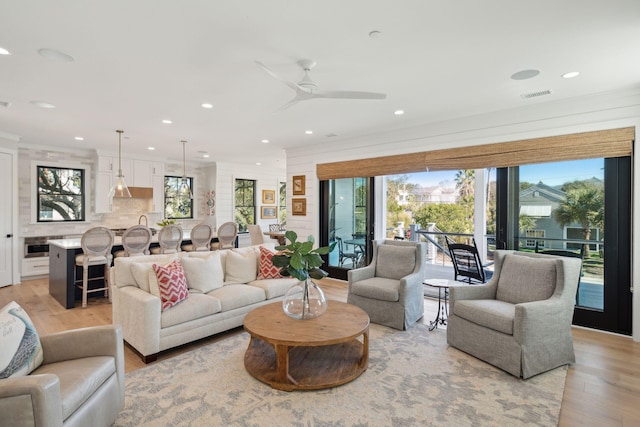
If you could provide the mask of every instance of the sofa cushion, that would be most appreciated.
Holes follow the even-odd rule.
[[[244,284],[230,284],[214,290],[206,294],[220,299],[222,311],[227,311],[263,301],[266,299],[265,291],[261,288]]]
[[[13,301],[0,309],[0,379],[11,377],[26,376],[43,363],[43,352],[38,334],[32,322],[27,314],[17,302]]]
[[[364,297],[378,300],[395,302],[399,301],[399,294],[400,282],[399,280],[380,277],[375,277],[351,283],[350,292],[356,295]]]
[[[454,306],[454,314],[471,322],[484,327],[504,333],[509,335],[513,335],[513,326],[515,314],[515,305],[507,302],[496,300],[456,300]]]
[[[277,267],[273,264],[272,259],[274,253],[268,249],[261,246],[259,249],[259,264],[257,278],[258,280],[263,279],[275,279],[284,277],[280,273],[281,268]]]
[[[200,293],[191,293],[188,298],[170,309],[166,310],[161,313],[161,328],[165,328],[215,314],[222,310],[221,302],[218,298]]]
[[[162,265],[166,265],[172,260],[176,258],[176,254],[163,254],[161,255],[154,255],[131,257],[117,257],[114,261],[114,274],[112,278],[117,287],[122,287],[131,286],[140,287],[140,286],[133,274],[132,266],[142,263],[148,263],[149,270],[151,270],[151,264],[155,262]],[[148,278],[143,281],[148,283]],[[146,290],[149,293],[148,285]]]
[[[255,250],[251,248],[242,248],[247,250],[237,250],[227,251],[225,265],[225,275],[224,284],[245,284],[257,279],[257,258]]]
[[[155,277],[155,273],[153,269],[153,264],[158,264],[164,266],[168,265],[176,258],[165,258],[167,257],[153,261],[147,262],[139,262],[131,263],[126,267],[130,268],[130,272],[139,288],[160,298],[160,294]]]
[[[157,279],[160,292],[162,310],[165,310],[175,305],[188,297],[188,291],[185,274],[180,260],[175,260],[165,267],[157,264],[153,264],[153,268]]]
[[[415,268],[416,248],[412,246],[401,246],[381,244],[377,248],[376,271],[376,277],[398,280],[412,273]]]
[[[188,287],[192,293],[195,292],[206,293],[212,290],[223,286],[224,274],[221,263],[219,251],[212,251],[208,257],[183,257],[181,261],[186,277]]]
[[[110,356],[96,356],[59,362],[43,365],[32,373],[33,375],[46,374],[54,374],[59,378],[60,388],[60,393],[62,404],[62,417],[64,421],[83,405],[110,377],[116,373],[115,359]],[[99,401],[95,404],[100,404]]]
[[[512,254],[508,254],[504,257],[497,286],[496,299],[514,304],[549,299],[554,292],[556,287],[556,259],[535,258],[521,255]]]
[[[285,294],[291,287],[299,282],[297,278],[282,278],[278,279],[259,279],[248,283],[249,285],[258,287],[264,290],[267,299],[278,298],[276,297],[284,296]]]

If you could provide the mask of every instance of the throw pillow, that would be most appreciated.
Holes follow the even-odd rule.
[[[12,377],[25,376],[42,364],[43,360],[43,353],[38,334],[32,322],[27,314],[20,305],[13,301],[0,309],[0,379]]]
[[[260,248],[260,254],[258,271],[257,280],[266,279],[274,279],[283,277],[280,273],[281,269],[273,264],[272,259],[274,253],[267,249],[261,246]]]
[[[179,260],[175,260],[165,267],[153,263],[153,269],[157,279],[161,302],[161,308],[163,311],[175,305],[188,297],[188,291],[186,279],[182,265]]]
[[[206,293],[223,286],[224,276],[219,251],[212,251],[208,257],[196,257],[184,256],[181,261],[186,277],[189,290]]]
[[[257,257],[255,252],[253,249],[235,251],[237,250],[226,251],[225,278],[225,284],[240,283],[248,283],[256,279],[257,275]]]

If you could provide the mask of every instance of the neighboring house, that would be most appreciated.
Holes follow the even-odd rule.
[[[539,182],[526,189],[521,191],[519,196],[520,206],[520,215],[527,215],[535,220],[535,225],[533,229],[529,230],[521,230],[521,234],[529,237],[557,239],[575,239],[580,240],[584,238],[581,229],[581,224],[575,223],[563,227],[555,220],[553,212],[566,200],[566,193],[558,188]],[[540,240],[538,244],[540,248],[578,248],[579,244],[563,243]],[[524,247],[531,248],[535,248],[536,239],[524,239],[521,243]],[[600,240],[600,229],[594,228],[591,233],[591,240]]]
[[[437,186],[421,187],[419,186],[409,190],[403,189],[399,189],[398,204],[402,206],[407,204],[411,201],[420,205],[432,203],[440,204],[441,203],[455,203],[458,197],[457,190],[453,187],[445,187]]]

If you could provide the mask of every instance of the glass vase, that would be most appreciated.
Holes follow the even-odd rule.
[[[318,285],[311,280],[307,280],[291,287],[287,292],[283,300],[283,310],[289,316],[295,319],[310,319],[318,317],[326,311],[327,307],[327,302],[324,293]]]

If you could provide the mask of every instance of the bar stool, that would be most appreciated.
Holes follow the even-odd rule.
[[[213,243],[211,245],[212,250],[220,249],[231,249],[233,248],[238,231],[238,224],[234,222],[225,222],[218,228],[217,235],[219,242]]]
[[[125,256],[125,257],[146,255],[150,254],[149,249],[152,237],[152,232],[146,225],[135,225],[126,229],[122,236],[122,243],[124,250],[115,252],[114,257],[120,257]]]
[[[95,227],[86,231],[81,238],[81,246],[84,253],[76,256],[75,265],[83,268],[82,289],[82,307],[87,307],[87,294],[104,290],[111,303],[110,280],[110,268],[113,257],[111,252],[114,242],[114,236],[112,231],[104,227]],[[103,265],[105,275],[89,279],[89,267]],[[97,280],[104,279],[104,287],[88,290],[90,280]],[[76,287],[79,281],[75,279]]]
[[[202,223],[194,226],[190,233],[190,239],[192,243],[182,246],[182,250],[187,252],[198,251],[210,251],[210,246],[213,235],[213,230],[211,226],[207,224]]]
[[[151,249],[151,254],[167,254],[180,252],[183,235],[181,227],[174,225],[166,225],[158,232],[158,242],[160,246]]]

